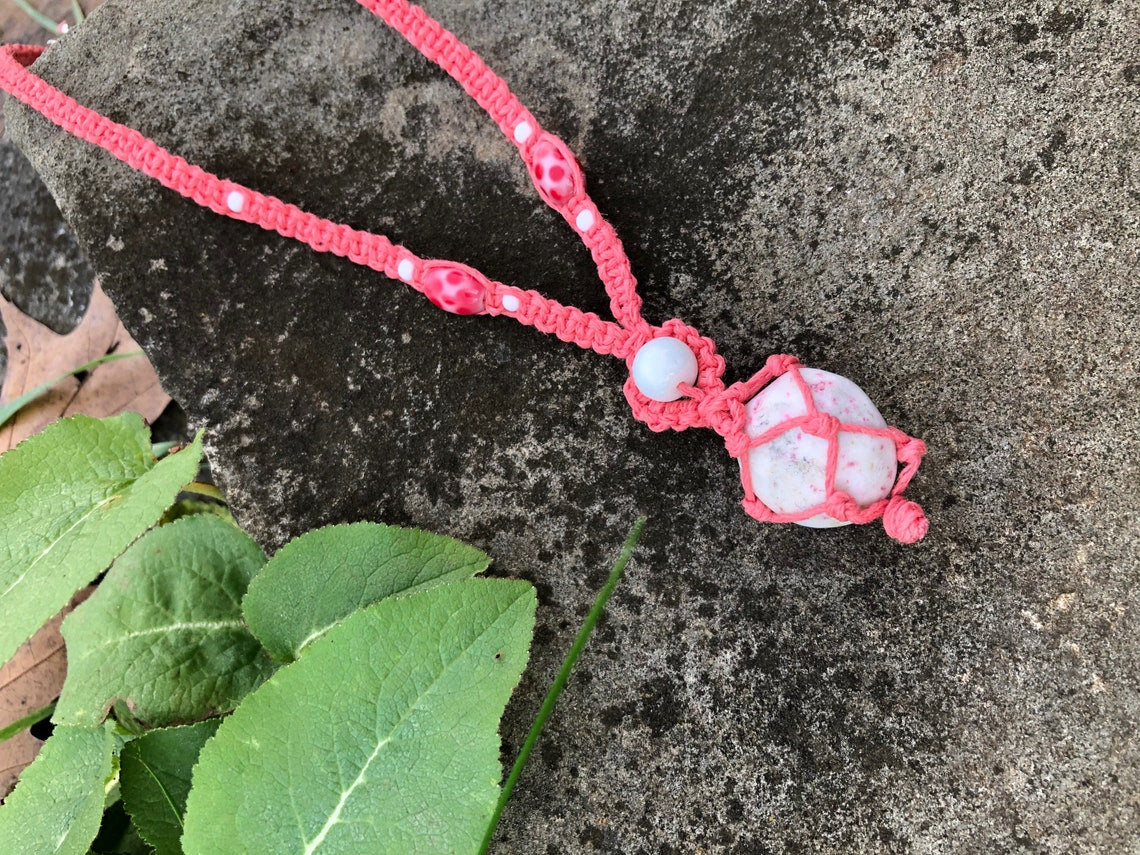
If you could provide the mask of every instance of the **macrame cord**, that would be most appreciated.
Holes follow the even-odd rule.
[[[678,385],[683,398],[671,401],[652,400],[641,392],[631,373],[623,389],[635,417],[654,431],[711,428],[723,438],[729,454],[740,462],[746,512],[762,522],[798,522],[824,512],[839,521],[866,523],[882,517],[887,534],[907,544],[924,537],[928,523],[920,507],[902,496],[921,462],[926,445],[894,427],[879,428],[844,422],[818,409],[794,356],[772,355],[752,378],[726,387],[723,378],[725,363],[711,340],[676,318],[655,327],[644,320],[631,265],[616,233],[588,196],[581,167],[564,141],[545,130],[478,55],[419,8],[403,0],[357,0],[451,76],[487,112],[519,152],[542,199],[570,224],[590,251],[608,295],[614,322],[538,294],[491,280],[469,266],[449,261],[424,259],[378,235],[324,219],[293,205],[217,176],[174,155],[138,132],[79,104],[28,70],[45,48],[11,44],[0,49],[0,87],[66,131],[105,150],[130,166],[213,212],[250,223],[377,270],[420,291],[440,308],[458,314],[505,315],[570,343],[624,360],[631,370],[638,351],[653,338],[670,337],[686,344],[697,360],[696,382]],[[778,513],[762,502],[753,489],[748,452],[796,428],[827,441],[824,501],[796,513]],[[902,468],[888,497],[863,507],[835,485],[841,433],[872,435],[891,441]],[[789,373],[803,397],[806,414],[788,419],[755,436],[748,436],[745,404],[771,381]]]

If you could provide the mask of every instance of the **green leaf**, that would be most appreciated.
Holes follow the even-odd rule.
[[[62,630],[68,653],[68,671],[53,722],[91,726],[102,720],[115,701],[125,700],[134,718],[148,726],[192,722],[233,708],[243,696],[269,676],[274,666],[242,621],[240,602],[251,578],[266,561],[260,549],[247,534],[214,515],[195,515],[149,532],[118,559],[93,595],[65,619]]]
[[[147,431],[140,416],[130,413],[102,421],[83,416],[61,420],[0,456],[0,615],[0,663],[8,660],[28,637],[67,604],[73,593],[99,574],[155,521],[174,500],[181,487],[194,479],[201,455],[201,436],[188,448],[156,463]]]
[[[198,514],[210,514],[218,517],[236,526],[238,526],[228,506],[215,501],[193,498],[185,498],[177,501],[166,510],[160,520],[158,525],[166,525],[179,519]]]
[[[419,591],[435,585],[472,577],[486,569],[490,561],[485,553],[450,538],[423,531],[370,523],[324,527],[296,538],[279,550],[253,581],[242,605],[250,628],[275,658],[291,662],[307,644],[316,639],[352,612],[392,595]]]
[[[284,667],[243,702],[201,752],[187,806],[183,847],[187,855],[215,855],[220,852],[409,854],[475,853],[495,804],[500,779],[498,721],[527,661],[536,597],[529,583],[503,580],[470,580],[442,585],[410,596],[385,599],[351,616],[309,646],[298,661]]]
[[[221,719],[212,719],[193,725],[152,731],[127,745],[122,755],[122,767],[120,784],[123,801],[141,835],[156,851],[157,855],[180,854],[186,799],[190,789],[191,771],[205,742],[216,732]]]
[[[57,727],[44,745],[36,759],[23,773],[17,786],[0,809],[0,836],[5,852],[33,855],[52,853],[84,855],[97,834],[102,816],[107,785],[112,773],[112,754],[116,743],[110,726],[96,729]]]
[[[4,727],[0,729],[0,743],[11,738],[41,721],[49,718],[54,711],[56,704],[53,702],[43,707],[39,708]],[[9,684],[5,683],[4,688]]]

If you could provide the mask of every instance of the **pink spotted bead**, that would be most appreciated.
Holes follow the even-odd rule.
[[[535,144],[531,152],[530,169],[532,179],[540,195],[546,203],[556,208],[562,208],[579,194],[583,185],[581,169],[565,145],[559,140],[551,135],[544,133]]]
[[[431,302],[445,311],[459,315],[483,314],[485,307],[485,295],[490,283],[479,272],[465,265],[452,262],[437,261],[426,263],[422,281],[423,291]]]

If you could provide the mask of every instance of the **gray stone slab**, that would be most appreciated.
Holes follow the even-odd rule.
[[[27,313],[57,332],[65,333],[77,324],[85,312],[93,281],[93,273],[74,237],[64,222],[52,197],[27,160],[7,137],[0,133],[0,292]],[[0,346],[0,379],[4,373],[7,358],[4,348]]]
[[[498,573],[534,580],[542,598],[533,661],[503,726],[511,757],[636,511],[653,512],[647,536],[505,817],[500,852],[1125,852],[1140,846],[1137,653],[1138,268],[1137,19],[1135,3],[1030,4],[1012,16],[1006,4],[502,0],[437,0],[428,6],[507,78],[530,108],[580,154],[594,197],[627,243],[653,322],[679,315],[716,339],[738,378],[779,350],[854,377],[893,422],[927,440],[932,452],[911,493],[928,508],[932,534],[918,547],[896,546],[875,527],[827,532],[757,525],[740,512],[735,469],[710,433],[652,435],[630,419],[620,391],[624,366],[499,320],[453,318],[379,275],[196,208],[10,104],[7,126],[42,174],[167,387],[209,434],[211,458],[242,518],[267,548],[320,523],[372,518],[444,531],[490,550]],[[70,93],[210,169],[324,214],[599,312],[606,302],[585,252],[562,222],[539,203],[509,145],[453,84],[349,0],[224,3],[217,0],[112,0],[43,59],[38,69]]]

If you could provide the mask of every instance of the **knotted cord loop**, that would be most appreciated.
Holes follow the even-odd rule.
[[[808,417],[800,426],[808,433],[823,439],[830,441],[836,438],[840,431],[841,424],[838,418],[828,413],[816,412]]]
[[[900,495],[895,494],[889,501],[883,513],[883,522],[886,533],[893,538],[903,543],[910,544],[922,539],[928,531],[929,523],[922,509],[917,503],[905,499]]]
[[[745,437],[743,431],[745,420],[745,404],[734,387],[708,394],[698,401],[698,410],[704,426],[711,428],[725,439],[730,454],[735,457],[745,449],[739,446],[738,440]]]
[[[672,319],[657,327],[648,327],[644,335],[633,337],[626,361],[630,370],[638,349],[652,339],[663,337],[675,338],[686,344],[696,356],[698,371],[696,385],[681,388],[687,397],[671,402],[654,401],[642,394],[631,377],[627,378],[623,390],[635,417],[656,432],[710,426],[701,414],[701,404],[708,396],[724,393],[723,375],[726,361],[716,352],[715,342],[699,333],[696,329],[677,319]]]
[[[848,493],[834,489],[824,502],[824,509],[829,516],[844,522],[851,521],[860,514],[862,508]]]
[[[897,480],[891,495],[899,496],[906,488],[916,474],[927,449],[926,445],[922,440],[908,435],[893,427],[891,435],[895,442],[898,460],[905,465]]]

